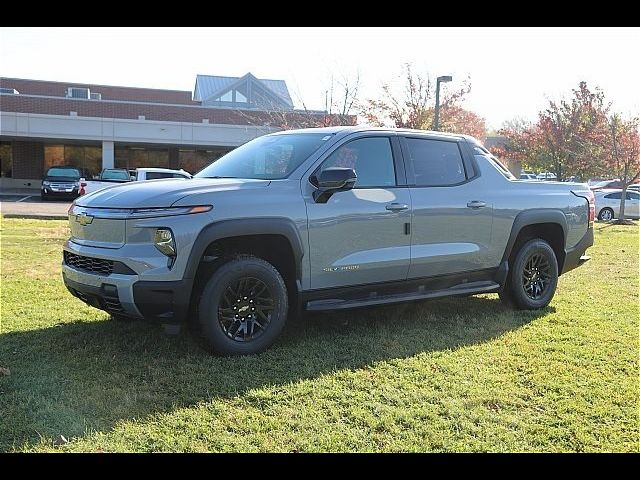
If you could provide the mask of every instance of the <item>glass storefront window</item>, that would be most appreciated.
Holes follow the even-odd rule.
[[[13,167],[12,159],[12,143],[0,143],[0,177],[12,177],[12,165]]]
[[[50,167],[57,166],[65,165],[64,145],[45,145],[44,150],[44,160],[43,171],[46,172]]]
[[[102,149],[98,146],[70,145],[44,145],[44,171],[53,166],[67,165],[74,166],[80,169],[82,175],[87,179],[99,174],[102,168]]]
[[[115,168],[124,168],[132,170],[138,168],[169,168],[169,153],[168,149],[150,149],[139,147],[120,147],[116,146],[115,151]]]
[[[221,157],[225,154],[232,150],[232,148],[221,148],[213,150],[180,150],[179,153],[179,168],[180,168],[192,174],[196,173],[203,168]]]

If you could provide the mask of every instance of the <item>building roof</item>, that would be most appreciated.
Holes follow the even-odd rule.
[[[198,74],[196,80],[193,99],[196,101],[204,101],[212,97],[216,97],[223,93],[230,87],[241,80],[249,78],[260,83],[284,102],[288,107],[293,108],[293,104],[285,80],[259,79],[250,73],[248,73],[242,77],[215,76]]]
[[[191,99],[192,93],[188,91],[119,86],[66,82],[0,77],[0,86],[4,88],[14,88],[21,94],[60,97],[66,97],[67,87],[87,88],[93,93],[100,93],[103,100],[109,100],[143,102],[153,102],[170,104],[191,105],[198,104]]]

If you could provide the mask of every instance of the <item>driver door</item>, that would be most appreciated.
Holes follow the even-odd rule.
[[[335,193],[324,203],[316,203],[312,197],[313,187],[309,184],[306,196],[310,253],[311,289],[319,289],[403,280],[407,277],[410,261],[410,244],[411,198],[407,187],[398,143],[395,137],[368,132],[366,136],[352,137],[334,149],[313,173],[318,174],[321,170],[331,167],[353,168],[356,172],[358,179],[353,189]]]

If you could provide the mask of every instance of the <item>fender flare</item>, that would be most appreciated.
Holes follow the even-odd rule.
[[[304,254],[304,249],[298,229],[291,219],[280,217],[263,217],[259,218],[251,218],[224,220],[210,224],[201,230],[192,247],[185,272],[184,279],[194,280],[200,261],[207,247],[214,241],[229,237],[252,235],[281,235],[288,240],[294,255],[296,274],[296,284],[300,286],[302,262]]]
[[[528,226],[533,225],[547,223],[557,224],[562,228],[563,234],[563,242],[562,249],[566,251],[566,243],[568,227],[565,215],[562,211],[555,209],[531,209],[519,213],[514,220],[509,238],[501,261],[501,265],[509,260],[517,238],[522,229]]]

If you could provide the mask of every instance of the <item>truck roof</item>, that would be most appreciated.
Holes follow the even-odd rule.
[[[306,132],[311,133],[321,133],[334,134],[341,133],[345,134],[368,131],[381,131],[393,133],[407,133],[425,135],[436,137],[449,138],[464,138],[477,143],[477,139],[468,135],[454,133],[426,130],[410,129],[386,127],[375,127],[364,125],[357,125],[355,126],[336,126],[288,130],[275,133],[271,135],[298,133]]]

